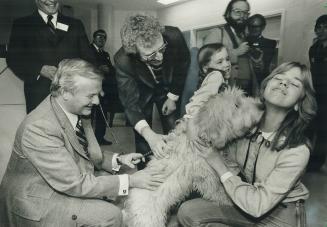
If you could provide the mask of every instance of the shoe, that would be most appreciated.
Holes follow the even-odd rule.
[[[99,142],[100,145],[112,145],[112,142],[107,140],[103,138],[103,140],[102,138]]]

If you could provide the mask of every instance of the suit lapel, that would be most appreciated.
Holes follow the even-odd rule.
[[[163,79],[164,84],[168,84],[167,85],[171,83],[172,79],[173,69],[173,64],[168,60],[170,59],[168,55],[168,52],[166,52],[164,56],[163,65],[162,67]]]
[[[153,76],[150,71],[147,67],[146,64],[141,61],[137,59],[135,62],[135,67],[137,75],[139,75],[139,79],[141,80],[147,85],[152,88],[154,88],[155,84],[155,82]]]
[[[49,43],[54,46],[57,42],[56,36],[52,33],[43,19],[40,14],[37,11],[33,13],[33,23],[37,33],[36,39],[40,38],[40,41],[36,40],[35,41],[35,42],[39,42],[42,40],[48,40]]]
[[[57,35],[57,42],[59,43],[69,31],[71,25],[70,25],[68,21],[62,14],[58,13],[57,24],[58,22],[64,24],[68,26],[68,30],[66,31],[64,31],[60,29],[56,29]]]
[[[66,115],[63,111],[62,109],[56,101],[50,96],[50,101],[54,112],[57,118],[59,123],[63,129],[69,141],[75,150],[82,156],[86,159],[90,159],[86,156],[84,149],[83,148],[78,141],[75,131],[72,126]]]

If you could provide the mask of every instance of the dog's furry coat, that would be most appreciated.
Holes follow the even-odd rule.
[[[196,190],[201,194],[203,198],[222,204],[227,204],[231,203],[226,195],[217,175],[207,163],[204,158],[209,152],[217,152],[225,147],[226,144],[237,138],[243,137],[247,131],[259,122],[262,114],[261,104],[256,99],[245,97],[242,91],[236,88],[230,88],[212,97],[208,101],[192,119],[186,120],[182,120],[171,133],[169,133],[165,150],[167,154],[166,158],[151,160],[146,168],[163,168],[168,175],[166,181],[155,191],[150,191],[136,188],[131,190],[128,198],[125,204],[125,222],[130,227],[165,227],[168,212],[171,207],[184,199],[192,190]]]

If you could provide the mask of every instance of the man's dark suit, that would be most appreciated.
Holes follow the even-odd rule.
[[[190,54],[186,43],[179,29],[175,27],[166,26],[163,35],[164,40],[169,44],[163,56],[162,82],[157,86],[150,71],[145,64],[141,61],[137,55],[128,55],[122,47],[116,54],[114,58],[116,69],[116,76],[118,84],[119,96],[125,109],[125,112],[129,121],[133,127],[141,120],[146,120],[151,126],[152,118],[153,103],[156,103],[162,123],[164,134],[174,127],[174,123],[178,116],[176,112],[166,116],[162,116],[162,107],[167,98],[168,92],[181,97],[190,60]],[[144,153],[150,150],[149,146],[143,138],[135,131],[136,147],[136,152]],[[179,110],[179,105],[176,109]]]
[[[109,123],[111,127],[112,125],[113,117],[115,112],[123,112],[123,108],[118,96],[117,82],[115,76],[115,69],[111,62],[109,53],[105,51],[99,51],[92,43],[90,46],[93,53],[96,58],[96,65],[99,66],[106,65],[109,69],[109,73],[104,72],[104,79],[102,85],[104,93],[104,97],[100,97],[100,102],[103,108],[104,113],[110,112],[110,119]],[[104,120],[100,110],[99,111],[99,106],[94,106],[93,114],[95,118],[95,134],[98,141],[102,140],[105,134],[106,124]]]
[[[60,61],[67,58],[81,58],[94,64],[94,57],[89,47],[89,42],[86,35],[82,22],[79,20],[67,17],[59,13],[56,21],[69,26],[67,31],[56,29],[56,35],[53,34],[37,11],[34,14],[14,21],[11,33],[7,57],[7,64],[18,77],[24,81],[24,90],[26,102],[26,106],[28,114],[32,110],[49,94],[50,80],[44,77],[37,79],[43,65],[57,66]]]
[[[269,75],[270,71],[270,67],[274,57],[276,57],[277,52],[276,48],[277,44],[277,41],[275,40],[269,39],[262,36],[258,39],[259,48],[262,50],[263,54],[263,60],[262,58],[263,64],[263,68],[262,72],[258,73],[257,74],[257,78],[259,85],[263,79]]]
[[[310,157],[310,160],[308,166],[308,170],[319,170],[324,163],[326,159],[327,153],[327,140],[326,142],[327,134],[327,121],[326,117],[327,113],[327,107],[326,103],[327,97],[327,47],[324,47],[323,43],[318,40],[310,47],[309,52],[310,63],[313,83],[316,93],[316,98],[318,106],[318,110],[317,115],[314,122],[314,130],[317,136],[314,149]]]

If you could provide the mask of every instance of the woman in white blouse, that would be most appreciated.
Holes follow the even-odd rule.
[[[235,206],[219,206],[212,202],[201,199],[195,199],[183,203],[179,210],[178,215],[179,222],[184,226],[264,226],[301,226],[305,224],[305,213],[303,201],[308,198],[309,193],[305,186],[299,181],[305,170],[310,154],[310,146],[305,134],[308,126],[315,115],[317,106],[315,101],[311,75],[306,66],[296,62],[289,62],[279,66],[262,82],[260,94],[265,107],[265,113],[255,132],[248,136],[240,139],[231,144],[224,153],[214,152],[207,158],[207,162],[215,171],[220,178],[226,192],[233,202]]]

